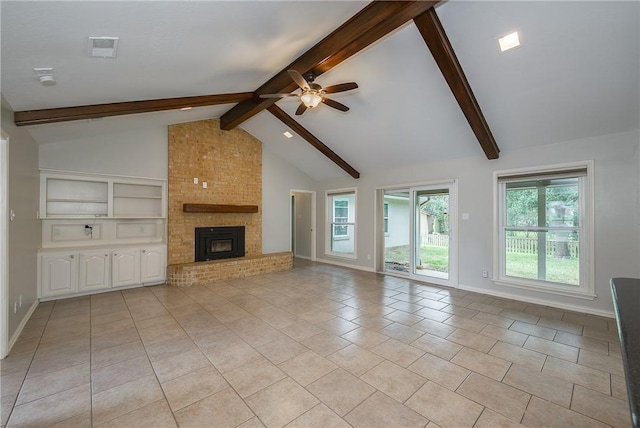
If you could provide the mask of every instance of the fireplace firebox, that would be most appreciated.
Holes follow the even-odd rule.
[[[195,229],[195,262],[241,257],[245,256],[245,226],[234,226],[232,227],[199,227]]]

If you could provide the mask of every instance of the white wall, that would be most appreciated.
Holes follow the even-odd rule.
[[[36,143],[25,129],[16,127],[13,122],[13,113],[2,97],[1,127],[9,136],[9,181],[8,198],[9,208],[15,212],[15,220],[9,223],[9,240],[8,244],[9,262],[9,310],[8,335],[10,342],[15,339],[15,333],[22,322],[26,321],[26,317],[37,299],[37,252],[41,242],[41,234],[40,221],[36,216],[39,205],[38,147]],[[14,302],[18,301],[22,295],[22,306],[14,313]]]
[[[613,309],[609,286],[610,277],[640,277],[640,168],[639,131],[624,133],[545,145],[521,151],[501,153],[500,159],[491,161],[481,156],[419,165],[409,165],[400,169],[377,171],[375,175],[363,174],[359,181],[346,177],[321,183],[317,190],[320,195],[327,189],[358,186],[358,260],[335,258],[325,255],[323,238],[326,221],[324,200],[318,200],[317,208],[318,220],[318,258],[371,270],[375,269],[373,252],[375,236],[374,218],[375,208],[375,189],[379,187],[432,181],[442,179],[458,178],[458,213],[470,213],[470,220],[459,220],[459,287],[473,288],[490,293],[502,293],[521,298],[588,310],[592,312],[609,312]],[[597,298],[593,301],[541,293],[496,285],[490,280],[481,278],[481,271],[493,267],[493,172],[497,170],[562,163],[590,159],[595,160],[595,279]]]
[[[42,169],[49,169],[88,172],[150,178],[167,179],[168,173],[168,126],[158,125],[121,132],[112,132],[85,137],[69,141],[41,144],[39,150],[40,161],[38,166]]]
[[[262,241],[262,250],[264,254],[291,250],[290,241],[291,237],[290,224],[290,216],[291,204],[290,193],[292,189],[305,190],[314,190],[315,182],[308,176],[291,164],[269,151],[263,145],[262,180],[263,189],[262,202],[262,222],[263,226]]]

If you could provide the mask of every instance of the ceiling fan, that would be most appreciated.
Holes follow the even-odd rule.
[[[345,112],[350,109],[343,104],[329,98],[325,97],[325,94],[337,93],[352,90],[358,88],[357,83],[351,82],[334,85],[324,88],[318,84],[313,82],[315,77],[311,72],[307,74],[306,78],[301,75],[297,70],[288,70],[289,74],[302,91],[301,93],[271,94],[263,94],[259,96],[262,98],[282,98],[295,96],[300,98],[301,102],[294,115],[301,115],[309,108],[313,108],[317,106],[322,102],[328,106],[339,110]]]

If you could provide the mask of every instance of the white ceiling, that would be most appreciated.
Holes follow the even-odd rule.
[[[125,1],[121,2],[5,1],[0,2],[2,39],[1,86],[3,95],[14,111],[196,95],[253,91],[367,4],[354,1]],[[507,2],[451,1],[436,8],[438,14],[502,153],[532,146],[638,129],[640,121],[640,3],[636,1]],[[410,23],[318,78],[317,82],[324,86],[355,80],[360,89],[332,96],[352,109],[347,114],[322,106],[298,117],[300,123],[364,175],[381,168],[431,162],[449,158],[484,155],[416,27]],[[105,133],[222,116],[232,105],[205,108],[28,127],[39,144],[84,138],[96,132]],[[282,134],[287,128],[267,111],[261,113],[241,125],[269,149],[319,180],[346,174],[298,136],[287,140]],[[88,36],[119,36],[120,42],[117,59],[89,58],[86,53]],[[506,53],[499,53],[497,37],[518,28],[523,46]],[[33,67],[53,67],[58,85],[46,88],[38,83]],[[296,99],[283,99],[277,104],[293,117],[297,104]]]

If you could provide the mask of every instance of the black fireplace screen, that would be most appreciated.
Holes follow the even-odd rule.
[[[245,255],[245,226],[235,226],[233,227],[199,227],[195,229],[195,262],[240,257]]]

